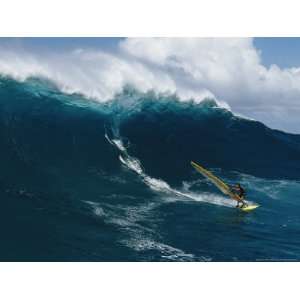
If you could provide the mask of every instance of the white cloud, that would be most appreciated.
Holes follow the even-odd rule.
[[[228,103],[232,110],[241,114],[261,121],[272,127],[280,128],[289,131],[300,132],[300,127],[298,123],[300,108],[300,68],[281,69],[273,64],[269,69],[262,65],[259,53],[250,38],[234,39],[218,38],[214,39],[194,38],[183,39],[179,38],[135,38],[121,41],[118,50],[113,55],[97,50],[78,49],[70,53],[59,51],[55,53],[31,53],[12,47],[0,47],[0,72],[22,80],[33,75],[44,76],[54,81],[65,92],[78,92],[90,97],[96,98],[100,101],[105,101],[121,90],[124,85],[130,84],[142,91],[153,89],[159,92],[177,93],[183,101],[192,97],[199,101],[205,97],[209,96]]]

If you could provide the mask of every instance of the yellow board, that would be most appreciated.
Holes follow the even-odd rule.
[[[243,208],[241,208],[239,209],[245,212],[248,212],[253,210],[259,207],[259,205],[249,205]]]

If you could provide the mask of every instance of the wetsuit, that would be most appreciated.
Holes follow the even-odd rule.
[[[240,187],[236,190],[238,190],[238,195],[242,200],[244,198],[246,193],[245,194],[245,190],[241,187]]]
[[[236,207],[239,207],[239,203],[242,202],[242,206],[240,207],[244,207],[246,204],[247,206],[246,201],[245,203],[243,199],[245,198],[246,193],[244,189],[240,186],[237,187],[234,187],[233,189],[237,196],[238,196],[240,200],[237,200],[238,202]]]

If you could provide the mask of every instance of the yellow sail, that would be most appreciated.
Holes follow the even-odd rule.
[[[218,188],[225,194],[230,196],[232,198],[237,198],[238,196],[234,193],[232,192],[230,187],[225,183],[214,175],[209,171],[205,169],[199,165],[192,161],[191,163],[194,168],[204,176],[207,178]]]

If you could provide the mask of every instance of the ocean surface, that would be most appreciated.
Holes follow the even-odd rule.
[[[238,116],[209,99],[197,104],[193,101],[183,102],[174,95],[158,95],[152,92],[141,93],[127,86],[110,101],[101,103],[76,94],[69,95],[61,92],[50,82],[36,78],[20,82],[0,76],[0,224],[1,243],[0,252],[0,261],[281,261],[300,261],[300,135],[290,134],[268,128],[262,123]],[[190,160],[196,161],[230,184],[239,183],[246,188],[248,201],[262,205],[250,213],[244,213],[234,208],[235,204],[192,168]]]

